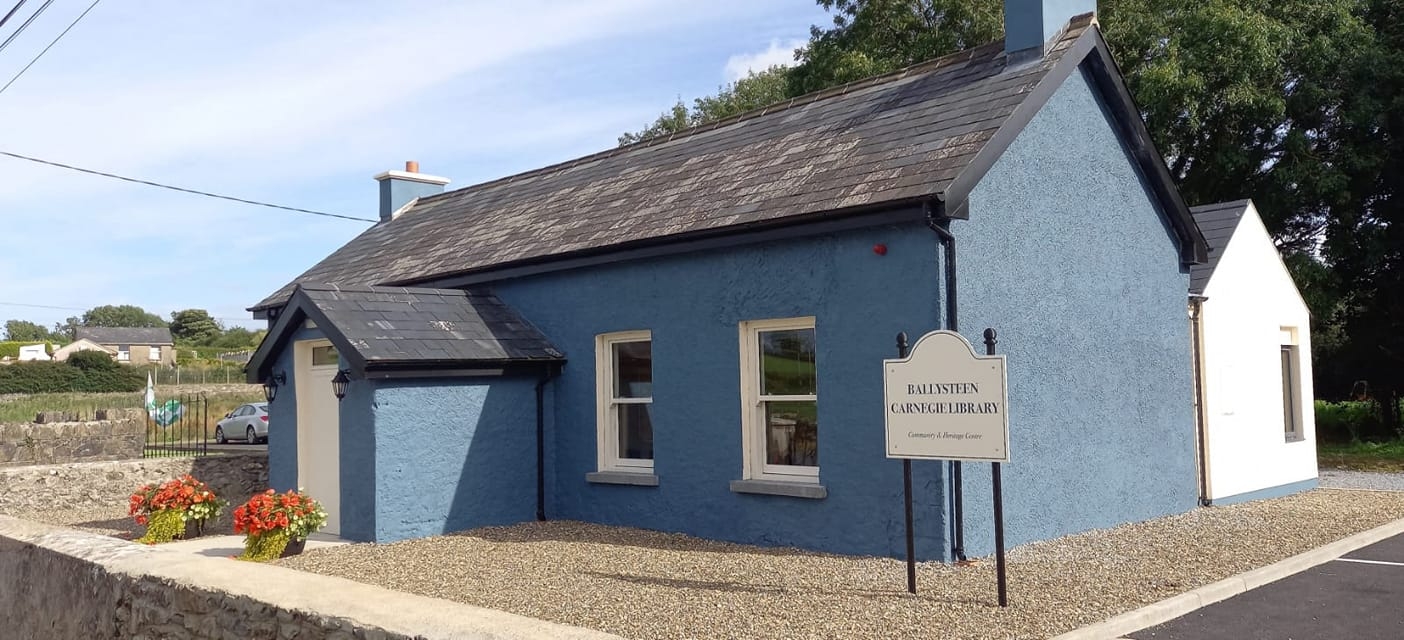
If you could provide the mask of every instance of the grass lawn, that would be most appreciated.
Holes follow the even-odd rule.
[[[1364,471],[1387,472],[1404,472],[1404,441],[1398,440],[1384,443],[1329,444],[1318,443],[1318,460],[1321,467]]]
[[[117,393],[71,393],[31,394],[0,396],[0,423],[18,422],[23,423],[32,422],[36,414],[45,411],[65,411],[79,413],[90,420],[96,409],[140,408],[144,406],[144,391]],[[246,391],[228,391],[207,393],[211,432],[213,423],[241,404],[264,401],[262,389],[251,385]],[[158,389],[157,396],[160,401],[178,397],[182,393],[179,387],[166,386]]]

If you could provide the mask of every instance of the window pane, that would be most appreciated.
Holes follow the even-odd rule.
[[[818,466],[817,437],[817,402],[765,402],[767,464]]]
[[[618,454],[619,458],[653,459],[653,440],[651,422],[651,404],[644,403],[616,404],[618,424],[619,447]]]
[[[813,328],[759,332],[762,378],[761,395],[811,395],[816,393],[815,332]]]
[[[647,341],[616,343],[612,344],[615,377],[614,386],[614,398],[651,398],[651,382],[652,378],[651,359],[651,342]]]
[[[1284,430],[1287,436],[1295,436],[1297,431],[1296,418],[1296,407],[1297,403],[1296,390],[1296,384],[1294,372],[1295,347],[1284,345],[1281,349],[1281,362],[1283,386],[1284,418]]]
[[[312,348],[312,366],[335,365],[339,364],[338,354],[335,347],[329,346],[323,346]]]

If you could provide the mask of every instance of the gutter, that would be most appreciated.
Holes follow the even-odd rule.
[[[956,238],[948,229],[952,217],[948,215],[944,202],[937,200],[927,200],[923,205],[927,225],[937,236],[944,249],[944,255],[941,260],[945,273],[945,329],[958,332],[958,305],[956,259]],[[952,557],[955,562],[966,561],[963,542],[963,492],[962,463],[958,461],[948,461],[948,484],[950,491]]]
[[[1194,395],[1193,399],[1196,427],[1199,504],[1206,507],[1212,505],[1210,481],[1208,474],[1209,454],[1207,442],[1207,410],[1204,401],[1203,332],[1203,304],[1208,298],[1200,294],[1189,294],[1189,314],[1191,323],[1193,359],[1193,379]]]

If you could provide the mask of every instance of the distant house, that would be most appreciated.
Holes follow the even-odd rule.
[[[111,352],[118,362],[134,364],[159,364],[172,367],[176,360],[172,336],[168,328],[94,327],[77,328],[76,338],[96,344]]]
[[[1191,265],[1207,259],[1207,249],[1143,123],[1091,14],[1093,1],[1005,0],[1008,39],[669,136],[455,191],[415,167],[381,173],[380,221],[251,309],[272,326],[246,369],[272,393],[269,480],[276,489],[304,487],[331,512],[327,531],[352,540],[384,542],[475,527],[556,517],[685,533],[709,538],[855,554],[904,554],[902,464],[885,458],[882,360],[896,355],[894,338],[956,324],[977,345],[986,326],[999,330],[999,352],[1007,356],[1011,461],[1003,474],[1008,543],[1016,544],[1192,510],[1196,505],[1196,448],[1185,302]],[[913,463],[918,558],[956,558],[950,464]],[[977,555],[993,550],[990,469],[964,466],[964,552]]]
[[[92,350],[104,352],[115,358],[117,354],[116,348],[110,348],[83,337],[56,350],[53,355],[53,359],[59,361],[66,361],[71,355],[80,351]]]
[[[25,345],[19,348],[18,361],[46,361],[50,360],[45,344]]]
[[[1200,440],[1201,502],[1221,504],[1282,495],[1314,487],[1318,476],[1316,454],[1309,321],[1309,312],[1251,200],[1242,200],[1192,208],[1192,215],[1210,247],[1209,261],[1191,269],[1190,310],[1193,331]]]

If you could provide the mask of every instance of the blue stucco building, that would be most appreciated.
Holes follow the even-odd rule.
[[[271,405],[270,478],[278,490],[300,485],[335,508],[334,533],[353,540],[387,541],[542,518],[569,519],[851,554],[902,555],[904,542],[902,464],[884,457],[881,360],[894,356],[894,336],[956,326],[974,343],[986,327],[996,328],[1007,359],[1012,460],[1004,472],[1008,541],[1014,544],[1190,510],[1196,504],[1195,437],[1185,300],[1190,265],[1204,260],[1205,245],[1150,141],[1096,26],[1080,3],[1011,1],[1039,12],[1010,11],[1009,39],[712,125],[443,194],[443,179],[411,171],[382,173],[381,222],[252,308],[272,327],[249,367],[249,379],[281,388]],[[918,557],[953,558],[951,464],[914,463]],[[963,469],[965,554],[990,552],[989,469],[968,463]],[[339,400],[328,383],[343,370],[349,382]]]

